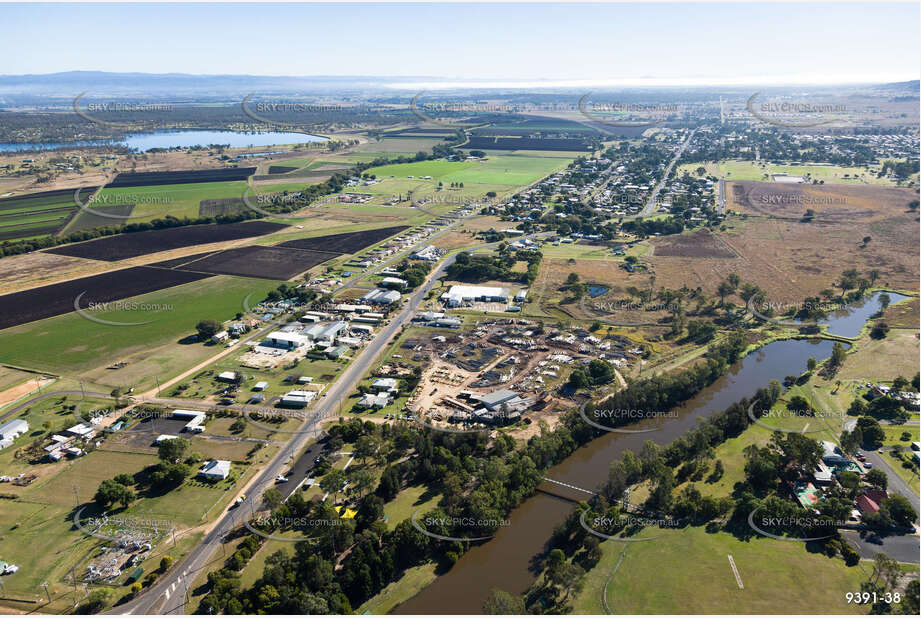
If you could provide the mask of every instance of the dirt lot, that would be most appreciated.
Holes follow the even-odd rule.
[[[713,235],[705,229],[698,230],[685,234],[662,237],[655,243],[654,252],[655,256],[672,257],[715,258],[732,258],[737,257],[736,252],[718,237]]]
[[[732,182],[727,185],[727,208],[734,211],[794,220],[800,220],[809,208],[815,212],[815,221],[844,223],[860,221],[870,221],[908,214],[907,203],[918,198],[917,191],[905,188],[871,185],[828,184],[823,185],[764,182]]]
[[[54,255],[42,252],[32,253],[6,257],[0,263],[0,289],[5,293],[10,293],[27,288],[54,282],[86,276],[110,269],[112,265],[102,262],[66,256]]]

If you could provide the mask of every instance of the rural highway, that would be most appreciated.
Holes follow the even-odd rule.
[[[185,559],[140,596],[111,610],[110,614],[186,614],[185,605],[191,583],[202,569],[209,565],[211,555],[219,548],[223,539],[238,523],[243,513],[254,510],[256,497],[275,485],[275,477],[283,473],[300,451],[319,435],[322,420],[337,415],[340,402],[347,398],[381,353],[409,320],[418,307],[456,258],[455,254],[445,259],[429,276],[426,282],[410,295],[396,315],[373,339],[321,398],[317,406],[312,410],[315,414],[301,425],[300,429],[254,480],[243,490],[248,496],[246,503],[236,508],[228,508],[213,526],[199,545],[190,552]],[[470,249],[481,249],[499,244],[488,243]]]

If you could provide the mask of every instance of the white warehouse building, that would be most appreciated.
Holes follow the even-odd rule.
[[[508,302],[510,294],[508,288],[481,286],[453,285],[448,292],[441,295],[440,299],[446,304],[453,307],[472,302]]]

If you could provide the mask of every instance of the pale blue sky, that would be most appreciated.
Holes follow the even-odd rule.
[[[1,4],[0,73],[15,74],[86,70],[157,73],[172,72],[214,74],[425,76],[492,81],[550,79],[582,84],[589,80],[652,83],[766,81],[792,82],[889,81],[920,77],[919,4],[717,4],[434,4],[84,4],[32,5]]]

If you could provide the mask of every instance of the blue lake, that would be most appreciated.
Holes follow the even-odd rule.
[[[0,151],[6,152],[17,151],[38,151],[69,147],[113,145],[125,145],[142,153],[155,148],[185,148],[193,146],[207,146],[211,144],[220,144],[232,147],[262,147],[283,144],[296,144],[327,141],[327,138],[297,132],[247,132],[200,130],[174,131],[157,131],[149,133],[128,133],[123,140],[97,140],[66,142],[50,142],[30,144],[0,143]]]

